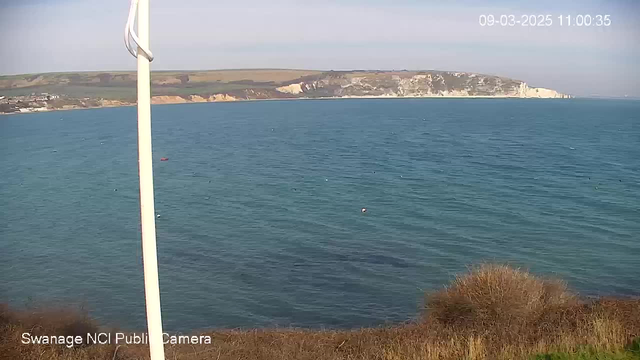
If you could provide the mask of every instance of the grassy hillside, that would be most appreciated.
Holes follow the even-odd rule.
[[[512,360],[518,359],[545,360],[640,360],[640,347],[636,339],[640,334],[640,299],[614,299],[582,300],[568,290],[562,282],[540,278],[523,271],[505,266],[483,265],[457,278],[447,288],[426,295],[424,309],[419,320],[394,326],[348,330],[261,329],[208,331],[200,334],[212,336],[212,343],[208,345],[165,345],[166,359],[267,360]],[[0,307],[0,355],[10,359],[49,359],[58,360],[103,359],[148,359],[148,347],[144,345],[87,345],[71,349],[58,345],[21,345],[20,340],[23,331],[33,334],[82,335],[99,330],[99,326],[84,313],[46,309],[12,310]]]
[[[55,73],[6,76],[0,76],[0,95],[9,96],[24,96],[33,93],[44,93],[63,94],[75,98],[82,98],[86,97],[119,100],[134,100],[136,92],[136,72],[80,72],[78,73]],[[184,71],[181,72],[169,71],[152,72],[153,95],[185,95],[198,94],[207,96],[218,93],[231,92],[246,89],[273,88],[302,77],[321,74],[319,71],[305,70],[252,69],[242,70]]]

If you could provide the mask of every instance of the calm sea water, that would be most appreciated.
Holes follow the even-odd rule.
[[[406,99],[391,100],[286,101],[160,106],[153,107],[154,163],[160,276],[164,323],[169,330],[265,326],[354,327],[406,320],[415,316],[425,291],[439,289],[468,266],[483,261],[507,261],[541,274],[560,276],[583,295],[640,295],[640,102],[571,100],[564,101],[524,100]],[[139,330],[145,326],[139,223],[135,107],[0,116],[0,301],[20,305],[26,302],[85,302],[94,315],[106,323]]]

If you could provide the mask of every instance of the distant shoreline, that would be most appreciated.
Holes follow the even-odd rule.
[[[416,71],[401,70],[397,71],[366,70],[330,71],[272,69],[248,70],[157,72],[151,74],[152,104],[272,100],[347,99],[428,98],[573,98],[568,94],[564,94],[549,88],[529,86],[526,82],[505,77],[475,73],[432,70]],[[8,76],[0,76],[0,113],[7,114],[11,113],[123,106],[129,106],[135,103],[137,78],[134,72],[79,72],[75,73],[57,73]]]
[[[333,97],[316,97],[278,98],[256,99],[245,99],[214,101],[195,101],[173,102],[152,102],[152,105],[180,105],[210,103],[238,103],[251,102],[274,101],[298,101],[321,100],[360,100],[364,99],[369,100],[383,99],[388,100],[427,99],[489,99],[512,100],[556,100],[579,99],[592,99],[590,98],[526,98],[511,96],[492,96],[408,96],[404,97],[392,96],[355,96]],[[115,105],[92,106],[84,107],[81,106],[62,108],[39,109],[31,111],[5,112],[0,112],[0,115],[6,115],[4,116],[68,111],[79,110],[86,110],[108,108],[116,108],[137,106],[137,103],[128,103],[122,102],[121,104]],[[593,98],[593,100],[623,100],[621,99],[613,99]]]

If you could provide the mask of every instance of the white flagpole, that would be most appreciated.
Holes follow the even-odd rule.
[[[137,77],[138,141],[140,196],[141,224],[145,293],[148,334],[151,360],[164,360],[163,338],[159,286],[156,241],[152,157],[151,129],[150,76],[150,62],[153,58],[149,50],[149,0],[133,0],[127,28],[126,38],[127,48],[133,53],[129,43],[130,35],[137,44]],[[137,21],[138,25],[137,36],[131,33],[136,4],[137,2]]]

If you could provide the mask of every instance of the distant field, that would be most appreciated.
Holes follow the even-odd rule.
[[[41,93],[64,94],[74,98],[83,98],[87,97],[92,98],[101,98],[117,100],[125,100],[135,98],[136,93],[136,89],[134,86],[128,87],[104,87],[73,85],[47,85],[45,86],[39,86],[19,88],[5,90],[5,89],[0,90],[0,95],[7,96],[22,96],[29,95],[32,93]]]
[[[136,72],[79,72],[77,73],[55,73],[0,76],[0,95],[9,96],[17,96],[28,95],[32,93],[44,93],[62,94],[72,97],[82,98],[86,97],[119,100],[130,100],[135,98],[136,90]],[[193,94],[210,95],[216,93],[247,89],[273,88],[302,77],[320,74],[320,71],[306,70],[266,69],[243,69],[241,70],[182,71],[160,71],[152,73],[152,94],[157,95],[189,95]]]
[[[257,82],[265,82],[282,83],[300,78],[304,76],[315,75],[322,73],[321,71],[307,70],[290,70],[268,69],[260,70],[242,69],[240,70],[216,70],[212,71],[184,72],[162,72],[154,73],[154,76],[161,76],[165,75],[174,76],[178,76],[186,74],[190,75],[190,81],[197,82],[232,82],[246,80]]]

